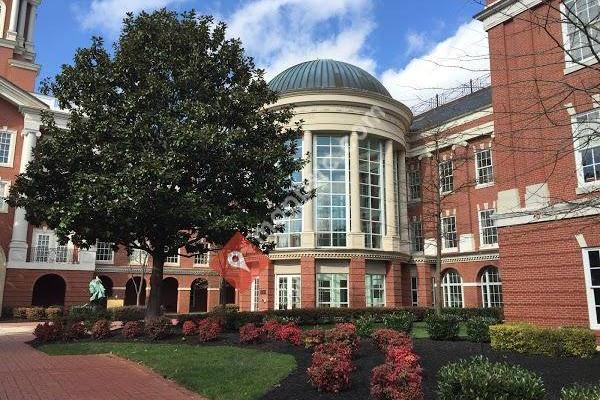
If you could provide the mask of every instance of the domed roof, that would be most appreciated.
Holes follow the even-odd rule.
[[[269,83],[270,88],[275,91],[282,93],[297,91],[320,89],[327,89],[346,88],[371,92],[379,94],[390,98],[391,96],[384,86],[374,77],[364,70],[358,67],[344,62],[328,59],[322,60],[314,60],[301,63],[291,67],[285,70],[272,79]]]

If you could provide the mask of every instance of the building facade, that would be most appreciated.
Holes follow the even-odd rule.
[[[208,257],[182,255],[166,260],[163,307],[172,312],[206,311],[221,303],[238,303],[243,310],[285,309],[319,307],[426,307],[434,304],[435,286],[441,283],[445,307],[504,307],[506,319],[553,325],[578,325],[600,330],[600,250],[599,205],[593,206],[600,187],[600,144],[580,137],[581,127],[597,127],[600,107],[598,61],[573,43],[573,28],[564,20],[565,8],[588,18],[600,9],[600,0],[528,1],[492,0],[478,16],[489,33],[491,68],[490,84],[471,82],[460,97],[415,114],[393,98],[378,80],[357,66],[331,60],[308,61],[287,69],[269,83],[281,96],[275,107],[293,105],[296,121],[303,120],[304,137],[300,140],[298,157],[306,158],[307,164],[293,179],[309,181],[317,194],[293,215],[281,219],[286,231],[274,237],[278,246],[270,255],[271,263],[246,291],[235,290],[208,268]],[[86,251],[58,244],[51,230],[28,225],[21,210],[13,210],[0,202],[0,246],[7,255],[6,269],[0,270],[0,288],[5,306],[64,304],[68,306],[87,302],[87,282],[98,274],[107,286],[112,304],[136,304],[138,286],[142,303],[149,288],[145,256],[113,250],[109,243],[99,243]],[[5,17],[0,52],[0,98],[4,128],[0,133],[0,196],[26,167],[40,130],[39,112],[51,111],[63,125],[69,117],[56,108],[53,99],[32,93],[38,66],[34,65],[33,34],[36,0],[0,1],[0,23]],[[442,282],[435,282],[436,236],[442,239]],[[547,24],[539,25],[541,16],[552,16]]]

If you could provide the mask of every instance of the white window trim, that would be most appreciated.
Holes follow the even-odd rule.
[[[594,107],[590,110],[573,114],[571,117],[571,131],[572,135],[577,179],[578,185],[576,189],[576,194],[585,194],[600,190],[600,181],[586,182],[584,181],[582,160],[581,155],[581,151],[578,141],[580,139],[575,136],[575,127],[578,126],[577,117],[580,115],[595,111],[600,107],[599,103],[594,101]]]
[[[595,304],[595,299],[594,292],[592,288],[591,273],[589,258],[589,252],[596,251],[600,251],[600,246],[595,248],[586,248],[582,249],[583,264],[584,268],[585,285],[588,308],[590,328],[596,330],[600,329],[600,321],[597,321],[596,315]]]
[[[17,131],[7,129],[7,127],[3,127],[5,128],[0,129],[0,133],[9,133],[11,136],[11,140],[9,148],[8,162],[4,163],[0,163],[0,167],[12,168],[14,163],[14,158],[17,139]]]
[[[274,309],[279,311],[279,294],[280,290],[279,285],[279,278],[287,278],[287,288],[288,306],[287,310],[293,309],[292,305],[293,301],[292,289],[293,279],[298,278],[300,283],[298,287],[298,298],[300,299],[300,303],[298,309],[302,307],[302,279],[300,274],[283,274],[279,275],[275,275],[275,288]]]
[[[452,193],[454,190],[454,164],[452,159],[447,159],[449,160],[444,160],[438,164],[438,171],[439,189],[441,194],[444,195]],[[445,163],[449,163],[451,167],[451,174],[448,176],[452,178],[452,189],[447,191],[444,191],[442,187],[443,186],[442,181],[442,173],[440,166]]]
[[[478,283],[477,281],[477,286],[479,286],[481,291],[482,301],[481,308],[488,308],[497,307],[499,306],[491,306],[491,297],[492,297],[490,288],[494,286],[500,287],[500,293],[502,297],[502,281],[498,267],[494,266],[487,266],[484,270],[480,278]],[[486,282],[484,283],[485,274],[487,273],[490,268],[495,268],[498,272],[499,282],[492,282],[494,283]],[[503,297],[502,300],[500,307],[503,307]],[[487,297],[485,291],[485,287],[487,287]]]
[[[479,189],[494,186],[495,182],[494,171],[493,156],[491,148],[487,148],[483,149],[479,149],[475,151],[475,176],[476,182],[475,189]],[[479,171],[480,169],[478,165],[477,154],[484,151],[489,151],[490,159],[490,164],[492,171],[492,176],[490,182],[483,183],[479,184]]]
[[[260,295],[260,279],[259,277],[255,277],[252,282],[251,287],[251,311],[259,311]],[[258,283],[258,288],[257,286]]]
[[[196,255],[194,255],[192,262],[193,262],[193,266],[196,267],[206,266],[210,264],[210,251],[206,253],[203,254],[206,254],[207,262],[205,263],[197,263],[196,260]]]
[[[350,274],[346,272],[339,273],[337,272],[332,273],[315,273],[315,296],[316,294],[315,303],[317,308],[320,308],[324,303],[319,302],[319,275],[346,275],[347,286],[346,290],[347,290],[348,299],[347,303],[347,307],[342,307],[341,305],[337,307],[331,307],[331,300],[329,303],[329,308],[351,308],[351,289]],[[331,293],[331,286],[330,288],[329,287]]]
[[[378,307],[385,307],[387,306],[387,302],[386,275],[384,274],[372,273],[368,273],[364,276],[371,275],[383,276],[383,303],[377,306]],[[367,297],[367,295],[370,291],[372,295],[372,289],[369,288],[365,285],[366,306],[369,307],[367,304],[369,300]],[[371,298],[371,303],[373,303],[372,299]],[[350,302],[350,297],[349,298],[349,304]],[[349,295],[350,296],[350,292]]]
[[[418,280],[419,282],[418,275],[415,273],[411,273],[410,278],[411,287],[410,288],[410,296],[411,304],[413,307],[417,307],[419,303],[419,293]],[[416,282],[416,286],[414,289],[412,283],[414,278]],[[413,301],[413,293],[416,294],[416,302]]]
[[[113,264],[114,262],[115,254],[114,249],[111,253],[111,257],[110,260],[97,260],[96,258],[95,263],[98,264]],[[97,244],[100,242],[97,242],[96,245],[96,250],[98,249]]]
[[[448,271],[443,274],[442,279],[442,293],[443,299],[442,306],[445,308],[465,308],[465,301],[464,286],[465,288],[464,280],[461,274],[455,271],[457,275],[458,275],[460,279],[461,297],[461,307],[453,307],[449,306],[450,302],[450,286],[457,286],[457,284],[445,284],[444,281],[449,273]]]
[[[301,203],[297,209],[296,209],[294,214],[280,218],[274,221],[276,224],[291,220],[296,212],[300,212],[300,216],[299,216],[301,227],[299,232],[279,232],[275,233],[275,237],[277,246],[275,247],[278,249],[296,249],[302,247],[302,232],[304,232],[304,208]],[[300,235],[300,246],[280,246],[279,243],[280,238],[286,236],[288,237],[288,243],[292,242],[290,239],[291,235]],[[297,146],[300,150],[300,159],[303,159],[304,143],[303,139],[298,139]],[[299,171],[300,175],[301,183],[304,179],[304,173],[303,169]],[[292,211],[289,207],[285,207],[283,211]],[[316,223],[316,216],[315,218],[315,225]]]
[[[454,252],[458,252],[458,247],[460,240],[460,238],[458,232],[457,220],[456,215],[445,215],[447,216],[442,216],[440,222],[442,226],[441,225],[442,243],[442,252],[449,253]],[[444,224],[443,220],[446,218],[451,218],[453,217],[454,219],[454,223],[456,238],[456,242],[457,246],[453,247],[446,247],[446,242],[444,228]]]
[[[422,198],[422,181],[421,172],[419,169],[415,168],[416,169],[411,169],[407,171],[406,176],[407,174],[407,182],[408,202],[411,203],[416,203],[421,202]],[[415,172],[418,173],[419,179],[419,197],[413,198],[411,196],[411,186],[412,182],[411,181],[410,174]]]
[[[43,227],[45,228],[37,228],[33,230],[32,235],[32,241],[31,248],[37,248],[38,238],[41,235],[49,235],[48,250],[57,249],[60,245],[57,237],[54,231]],[[67,250],[67,258],[74,250],[74,244],[70,241],[64,245]],[[48,264],[48,262],[42,261],[35,261],[35,257],[33,253],[30,256],[33,263],[40,264]],[[72,264],[68,258],[66,262],[54,262],[51,264]]]
[[[165,258],[164,266],[178,266],[180,265],[181,257],[178,253],[177,256],[177,262],[167,262],[166,259],[168,258]]]
[[[7,181],[0,179],[0,183],[5,184],[5,188],[4,193],[0,192],[0,197],[7,197],[10,189],[11,183],[10,181]],[[3,205],[0,208],[0,213],[4,213],[2,214],[8,213],[9,209],[9,207],[5,200],[2,201]]]
[[[482,249],[497,249],[498,247],[498,228],[495,224],[496,230],[496,243],[492,244],[484,244],[482,219],[481,216],[482,213],[488,211],[493,211],[494,215],[496,212],[496,210],[492,208],[490,208],[486,209],[478,210],[477,215],[478,213],[479,235],[479,248]]]
[[[566,17],[567,10],[562,0],[560,6],[561,19],[563,20],[561,27],[562,38],[563,42],[564,54],[565,62],[564,75],[567,75],[598,63],[598,59],[593,55],[586,59],[578,61],[574,61],[570,55],[569,50],[569,43],[567,35],[567,27],[569,23]]]

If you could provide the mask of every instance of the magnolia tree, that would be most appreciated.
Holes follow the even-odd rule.
[[[237,229],[246,235],[255,227],[272,221],[278,207],[293,195],[292,173],[302,168],[302,161],[295,158],[296,140],[301,134],[300,127],[288,128],[292,113],[286,108],[266,108],[278,99],[263,78],[263,74],[246,55],[239,40],[226,38],[226,26],[206,16],[162,10],[152,13],[128,14],[122,32],[111,52],[105,47],[102,39],[94,37],[90,47],[77,50],[72,65],[64,65],[59,75],[43,84],[44,91],[58,98],[60,106],[72,113],[67,130],[59,129],[49,115],[44,116],[44,134],[35,149],[33,160],[11,188],[9,205],[26,209],[28,221],[36,225],[44,223],[54,230],[63,244],[68,240],[85,248],[99,241],[109,242],[130,252],[137,249],[147,252],[153,261],[150,276],[151,291],[145,318],[157,317],[160,313],[164,260],[185,248],[184,255],[207,252],[206,243],[224,243]]]

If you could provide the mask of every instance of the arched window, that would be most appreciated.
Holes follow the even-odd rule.
[[[502,290],[502,285],[498,267],[490,266],[485,268],[481,274],[482,303],[484,308],[497,307],[503,307]]]
[[[463,293],[462,278],[458,272],[451,269],[446,272],[442,280],[442,286],[444,302],[444,307],[457,308],[463,308]]]

